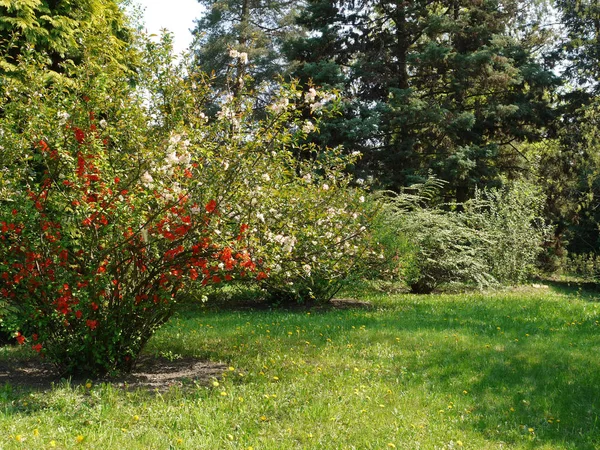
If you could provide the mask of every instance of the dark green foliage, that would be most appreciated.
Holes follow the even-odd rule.
[[[228,79],[228,73],[236,63],[229,53],[231,49],[247,54],[249,65],[238,64],[237,69],[242,69],[253,77],[254,83],[273,82],[276,77],[286,72],[288,63],[279,50],[287,38],[299,32],[300,28],[295,23],[295,17],[303,2],[264,0],[198,0],[206,10],[205,14],[196,21],[196,27],[193,32],[195,39],[192,46],[196,68],[214,76],[213,85],[224,90]]]
[[[557,78],[536,61],[533,44],[521,29],[524,3],[515,0],[380,2],[311,0],[301,19],[301,23],[312,28],[313,34],[288,46],[289,57],[298,61],[297,75],[302,81],[341,88],[348,106],[339,120],[323,127],[322,143],[330,145],[344,144],[349,151],[358,150],[364,152],[363,169],[379,178],[383,185],[394,189],[426,178],[429,171],[448,181],[447,189],[448,197],[464,202],[473,192],[475,186],[496,185],[500,174],[513,175],[523,170],[524,161],[514,147],[515,142],[540,138],[544,124],[552,117],[548,94],[559,84]]]

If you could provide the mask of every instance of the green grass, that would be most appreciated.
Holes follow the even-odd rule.
[[[150,343],[147,352],[201,357],[231,366],[215,384],[157,394],[140,391],[128,393],[109,385],[95,385],[90,389],[63,384],[49,392],[21,391],[8,386],[0,387],[0,449],[72,448],[131,449],[205,448],[210,449],[277,449],[300,448],[331,449],[441,449],[445,448],[600,449],[600,310],[594,296],[552,287],[495,293],[419,296],[402,295],[388,296],[371,294],[364,297],[376,306],[371,309],[315,311],[214,311],[207,308],[187,308],[162,329]]]

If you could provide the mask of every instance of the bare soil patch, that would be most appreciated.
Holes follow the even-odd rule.
[[[172,360],[166,358],[144,355],[139,360],[132,373],[117,377],[92,380],[74,378],[70,380],[73,385],[82,385],[89,381],[96,383],[108,383],[129,390],[142,389],[163,392],[174,386],[183,387],[199,384],[207,384],[211,378],[220,376],[226,369],[225,364],[206,361],[194,358],[183,358]],[[33,359],[31,360],[20,360],[0,361],[0,386],[7,384],[24,390],[48,390],[65,379],[58,374],[54,366],[41,360]]]

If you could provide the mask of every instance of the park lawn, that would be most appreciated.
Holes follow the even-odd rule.
[[[227,364],[222,376],[210,382],[160,393],[141,391],[128,392],[111,385],[94,383],[90,388],[64,383],[47,392],[0,387],[0,449],[84,448],[97,449],[280,449],[303,448],[328,449],[498,449],[600,449],[600,310],[594,296],[550,286],[500,292],[429,296],[362,294],[374,307],[330,310],[256,311],[215,310],[205,307],[186,307],[151,340],[146,352],[172,356],[193,356]]]

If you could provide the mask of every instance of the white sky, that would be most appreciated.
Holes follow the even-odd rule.
[[[174,49],[177,54],[186,49],[191,42],[192,36],[190,30],[194,28],[194,20],[198,18],[203,10],[203,7],[199,4],[197,0],[136,0],[144,12],[144,19],[147,31],[152,34],[158,34],[162,28],[166,28],[174,34]]]

